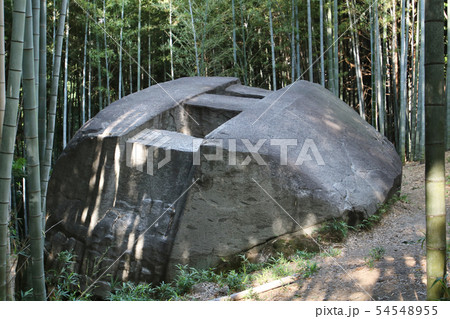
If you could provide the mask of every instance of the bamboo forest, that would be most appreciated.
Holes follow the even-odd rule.
[[[450,150],[450,49],[450,1],[431,0],[0,0],[0,300],[324,300],[301,287],[327,275],[327,256],[346,266],[347,247],[377,231],[396,232],[391,218],[400,211],[406,217],[417,211],[417,225],[404,219],[417,235],[399,240],[398,253],[394,242],[367,247],[363,256],[353,256],[369,271],[383,268],[409,245],[421,272],[413,286],[416,293],[385,294],[366,284],[360,300],[449,300],[448,258],[449,242],[445,200],[449,179],[445,150]],[[150,150],[163,149],[154,138],[179,141],[164,149],[173,153],[170,165],[160,161],[157,175],[148,157]],[[228,141],[217,154],[225,155],[227,166],[210,162],[211,153],[203,153],[217,137]],[[356,274],[343,286],[336,286],[343,300],[354,300],[344,291],[360,275]],[[198,142],[199,160],[182,145]],[[230,168],[235,152],[242,167]],[[138,163],[139,146],[148,158]],[[265,142],[279,147],[272,152]]]

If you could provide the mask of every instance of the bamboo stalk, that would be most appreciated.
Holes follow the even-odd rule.
[[[189,5],[191,20],[192,27],[193,33],[194,42],[195,56],[195,60],[197,72],[197,76],[200,76],[199,60],[198,56],[197,41],[196,33],[194,21],[194,17],[193,13],[192,4],[191,0],[189,0]]]
[[[446,218],[445,195],[445,123],[446,119],[444,115],[446,111],[444,89],[445,85],[444,74],[444,32],[443,1],[435,0],[427,0],[425,4],[425,74],[426,82],[425,101],[426,131],[425,135],[426,141],[425,157],[426,201],[426,227],[427,267],[427,300],[436,300],[442,297],[444,292],[442,284],[435,284],[436,280],[445,276],[446,270]]]
[[[42,217],[40,178],[39,146],[38,133],[38,108],[36,96],[34,57],[35,53],[33,45],[33,27],[32,0],[27,0],[26,14],[23,62],[24,120],[24,131],[26,147],[28,191],[28,199],[30,222],[29,220],[30,230],[31,264],[33,290],[34,300],[46,300],[44,265],[44,253],[43,255],[44,243]]]
[[[0,300],[6,300],[6,267],[8,225],[9,206],[11,191],[11,172],[16,135],[18,109],[23,60],[23,47],[26,1],[24,0],[16,0],[13,2],[12,25],[12,33],[11,37],[9,67],[5,106],[5,112],[1,145],[0,150]]]
[[[271,42],[272,62],[272,66],[273,86],[273,91],[277,91],[276,71],[275,55],[275,51],[274,34],[273,29],[272,12],[271,8],[272,4],[270,0],[269,2],[269,17],[270,37]]]
[[[56,110],[58,95],[59,80],[60,76],[61,60],[64,32],[65,22],[68,4],[68,0],[62,0],[61,8],[55,42],[55,59],[52,73],[53,73],[50,91],[50,100],[48,113],[46,149],[44,161],[41,165],[43,166],[41,180],[41,190],[43,198],[42,203],[42,211],[46,211],[46,197],[50,172],[53,149],[56,117]]]
[[[312,42],[312,32],[311,11],[311,0],[307,0],[307,15],[308,35],[308,56],[309,76],[309,80],[310,82],[314,82],[313,69],[313,63]]]

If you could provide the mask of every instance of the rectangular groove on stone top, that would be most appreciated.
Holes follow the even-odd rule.
[[[185,101],[183,105],[190,106],[207,107],[215,109],[228,110],[238,111],[242,111],[256,103],[261,99],[257,98],[253,98],[238,96],[227,95],[211,94],[206,93]]]
[[[153,118],[149,126],[149,128],[176,132],[198,138],[203,138],[211,132],[240,113],[240,110],[230,109],[220,109],[187,105],[175,107],[161,113]]]
[[[234,84],[226,88],[223,94],[225,95],[238,96],[238,97],[251,98],[262,99],[274,92],[267,90],[264,89],[251,87],[238,84]]]

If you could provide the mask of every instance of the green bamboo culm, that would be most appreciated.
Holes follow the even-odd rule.
[[[46,33],[47,25],[46,21],[47,13],[47,0],[41,0],[40,11],[40,27],[39,70],[39,90],[38,94],[39,106],[38,122],[39,126],[38,128],[39,132],[39,146],[41,178],[41,194],[42,216],[43,229],[45,229],[45,194],[42,190],[42,177],[44,173],[42,163],[44,162],[46,142],[47,102],[47,31]]]
[[[41,195],[40,182],[39,144],[38,135],[38,109],[36,96],[33,37],[33,31],[32,0],[27,0],[23,61],[24,120],[24,131],[26,147],[27,167],[27,181],[29,201],[29,213],[30,217],[29,222],[31,254],[31,266],[32,272],[33,294],[35,300],[46,300],[44,267],[43,244],[44,239],[42,225]]]
[[[40,55],[39,57],[40,43],[40,0],[32,0],[32,8],[33,30],[33,40],[34,56],[34,60],[35,80],[34,80],[36,88],[35,90],[36,96],[36,103],[38,106],[39,96],[38,94],[39,90],[39,76],[38,78],[39,70],[39,61]]]
[[[450,150],[450,89],[446,89],[446,105],[447,115],[446,122],[447,120],[446,133],[446,150]],[[450,45],[448,44],[447,45],[447,61],[446,84],[446,88],[450,88]],[[447,44],[448,42],[449,43],[450,35],[450,2],[447,2]]]
[[[66,16],[68,4],[68,0],[62,0],[61,8],[56,37],[55,54],[55,59],[53,67],[52,78],[50,92],[50,100],[48,112],[47,130],[46,135],[45,154],[43,163],[41,163],[42,168],[41,171],[41,182],[42,204],[42,211],[46,212],[46,197],[48,184],[50,173],[55,129],[56,115],[56,109],[60,74],[62,49]]]
[[[3,122],[5,110],[6,97],[6,93],[5,68],[5,42],[4,31],[5,27],[4,14],[4,1],[0,0],[0,142],[1,144],[2,130]]]
[[[401,3],[402,8],[401,19],[401,30],[400,71],[400,95],[399,134],[399,142],[398,151],[403,163],[406,161],[406,119],[407,91],[406,87],[407,79],[407,61],[408,39],[407,41],[408,34],[406,24],[405,13],[407,8],[409,11],[408,0],[402,0]]]
[[[443,0],[425,0],[425,7],[425,162],[426,196],[426,233],[427,255],[427,300],[439,300],[443,295],[443,287],[440,283],[434,284],[437,278],[444,278],[446,268],[446,220],[445,197],[445,131],[446,111],[444,95],[444,33]]]
[[[7,262],[6,258],[7,248],[8,221],[12,164],[13,160],[14,148],[16,136],[18,106],[22,71],[23,44],[24,34],[26,0],[14,0],[13,4],[12,23],[12,29],[10,49],[8,78],[4,121],[3,125],[2,140],[0,150],[0,300],[5,300],[6,296],[6,266]]]
[[[40,21],[39,54],[39,133],[40,155],[40,161],[43,162],[45,154],[46,134],[46,114],[47,92],[47,49],[47,25],[46,21],[47,13],[47,0],[40,0]]]

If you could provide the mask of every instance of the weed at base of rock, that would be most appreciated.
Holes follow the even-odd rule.
[[[379,246],[371,249],[367,258],[366,256],[366,264],[369,268],[373,268],[375,263],[375,261],[379,261],[384,255],[385,254],[385,250],[383,247]]]
[[[341,220],[334,219],[331,221],[326,222],[323,226],[319,228],[318,232],[317,232],[320,237],[321,240],[340,242],[344,240],[347,237],[350,227],[346,222]]]
[[[339,249],[330,247],[321,253],[320,254],[319,256],[323,258],[326,257],[336,257],[338,256],[343,252]]]
[[[81,292],[81,276],[73,271],[76,256],[70,251],[62,251],[57,256],[57,269],[48,270],[46,279],[47,281],[47,285],[50,287],[47,299],[55,301],[72,300],[90,300],[91,294],[87,293],[83,294]]]

